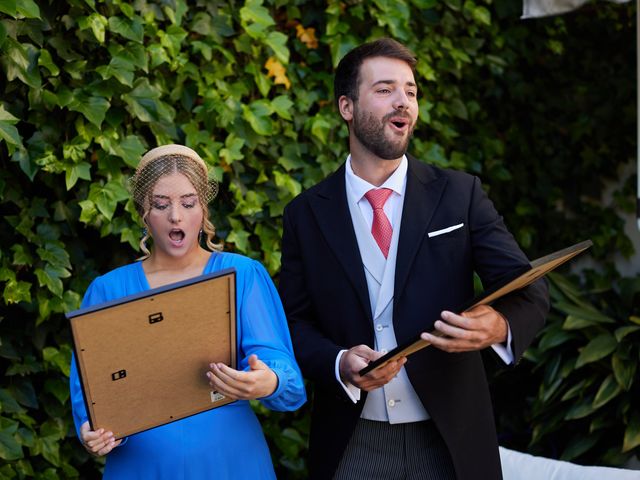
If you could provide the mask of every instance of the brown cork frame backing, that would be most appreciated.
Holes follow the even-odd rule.
[[[236,312],[235,269],[226,269],[221,271],[201,276],[67,314],[71,324],[76,360],[92,430],[103,428],[120,438],[227,404],[233,401],[213,391],[206,376],[210,362],[222,362],[236,369]]]

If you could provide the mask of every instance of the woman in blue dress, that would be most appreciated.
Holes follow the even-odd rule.
[[[194,150],[180,145],[166,145],[153,149],[144,155],[131,182],[133,199],[147,231],[140,244],[145,256],[139,261],[116,269],[93,280],[84,297],[81,307],[87,307],[200,275],[231,267],[236,269],[237,328],[239,371],[221,363],[212,363],[207,374],[212,389],[239,401],[118,440],[114,440],[113,433],[102,429],[91,431],[76,366],[72,360],[70,384],[73,415],[77,433],[84,447],[93,455],[107,455],[104,479],[274,479],[275,475],[267,445],[258,421],[249,404],[249,400],[257,399],[268,408],[280,411],[296,410],[307,400],[300,371],[295,361],[286,321],[279,297],[267,273],[260,263],[236,254],[224,253],[212,242],[214,228],[207,215],[207,205],[214,196],[216,187],[208,179],[206,164]],[[149,237],[154,241],[151,253],[145,244]],[[199,245],[203,236],[208,250]]]

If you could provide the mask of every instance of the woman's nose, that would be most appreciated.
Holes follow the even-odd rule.
[[[179,222],[181,219],[179,208],[175,206],[171,206],[169,212],[169,218],[170,222],[175,223]]]

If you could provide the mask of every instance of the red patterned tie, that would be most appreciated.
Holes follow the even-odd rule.
[[[373,209],[373,222],[371,231],[373,236],[381,250],[385,258],[387,258],[390,246],[393,229],[383,209],[385,203],[393,190],[386,188],[381,189],[372,189],[365,194],[365,198],[369,201]]]

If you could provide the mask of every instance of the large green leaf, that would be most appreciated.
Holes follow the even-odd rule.
[[[576,368],[579,368],[587,364],[601,359],[609,355],[614,352],[618,344],[614,336],[609,333],[603,333],[593,339],[584,347],[581,350],[576,363]]]
[[[629,391],[633,384],[636,377],[637,366],[637,362],[633,361],[628,358],[623,357],[615,353],[612,357],[612,366],[615,377],[618,383],[624,390]]]
[[[564,450],[560,458],[565,461],[570,461],[583,454],[591,448],[598,442],[601,435],[593,434],[586,436],[577,436],[572,439]]]
[[[596,409],[601,407],[610,401],[618,395],[623,390],[615,378],[614,375],[610,374],[606,378],[601,385],[594,399],[593,406]]]
[[[640,414],[636,412],[632,414],[629,422],[626,427],[624,437],[622,449],[623,452],[627,452],[639,446],[640,446]]]
[[[596,323],[615,323],[615,320],[590,306],[582,305],[578,305],[561,301],[559,301],[554,303],[554,307],[573,317]]]
[[[565,415],[564,418],[566,420],[573,420],[582,418],[586,417],[591,414],[597,409],[593,407],[593,397],[589,397],[576,400]]]

